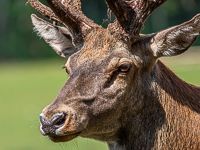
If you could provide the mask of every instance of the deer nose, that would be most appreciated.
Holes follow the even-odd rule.
[[[55,134],[57,129],[63,126],[65,122],[67,114],[63,112],[59,113],[57,113],[54,115],[49,119],[46,119],[48,118],[43,115],[45,114],[41,114],[40,116],[40,120],[41,124],[40,130],[43,135],[53,135]]]

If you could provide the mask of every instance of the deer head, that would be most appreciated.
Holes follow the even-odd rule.
[[[167,0],[106,0],[109,7],[116,16],[114,23],[110,23],[106,29],[96,24],[84,15],[81,10],[81,4],[80,0],[47,0],[49,7],[45,6],[37,0],[28,0],[31,6],[49,19],[53,21],[53,23],[48,22],[34,15],[31,16],[34,28],[38,33],[55,51],[59,55],[67,60],[65,68],[69,76],[69,78],[53,103],[45,107],[40,117],[41,121],[41,134],[48,135],[54,142],[67,141],[79,136],[92,138],[109,141],[115,140],[118,136],[118,132],[127,122],[128,118],[135,115],[143,109],[145,103],[143,96],[146,91],[150,88],[149,85],[153,79],[153,73],[159,58],[165,56],[172,56],[180,54],[188,49],[200,33],[200,13],[189,21],[177,26],[155,33],[147,35],[140,34],[140,31],[147,17],[159,6]]]

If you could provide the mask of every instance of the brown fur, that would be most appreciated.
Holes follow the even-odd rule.
[[[159,61],[155,66],[155,71],[152,76],[154,80],[151,84],[151,86],[145,90],[145,94],[143,96],[144,104],[143,110],[138,112],[136,116],[135,114],[132,119],[129,119],[129,125],[124,127],[121,134],[124,140],[124,133],[128,133],[129,137],[123,141],[119,142],[124,149],[159,149],[169,150],[173,149],[177,150],[182,149],[193,149],[198,150],[200,147],[200,138],[199,134],[200,128],[199,124],[200,122],[200,117],[199,113],[200,109],[200,88],[195,87],[190,85],[186,83],[180,79]],[[120,144],[116,146],[120,148]]]
[[[200,129],[199,125],[200,121],[200,88],[190,85],[186,83],[177,77],[168,69],[164,65],[159,62],[159,68],[161,72],[158,74],[159,78],[158,89],[160,89],[160,102],[165,112],[166,121],[165,130],[163,127],[162,131],[161,136],[164,136],[167,143],[163,144],[166,148],[170,149],[169,145],[175,149],[194,149],[196,150],[200,148],[200,135],[199,137]]]

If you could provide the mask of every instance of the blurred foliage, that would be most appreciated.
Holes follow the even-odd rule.
[[[56,56],[53,51],[50,51],[48,46],[33,33],[32,28],[30,17],[30,14],[34,12],[28,5],[25,5],[26,0],[0,0],[0,60],[4,60],[13,58],[16,59],[37,58],[50,57],[54,57]],[[189,19],[200,11],[200,0],[168,0],[163,6],[156,10],[153,14],[148,20],[144,28],[144,33],[148,33],[155,32],[164,28],[174,25],[179,24]],[[83,9],[87,16],[93,19],[99,24],[106,27],[107,13],[107,8],[104,0],[83,0]],[[199,40],[196,44],[200,43]]]

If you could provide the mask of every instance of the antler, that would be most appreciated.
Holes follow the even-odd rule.
[[[153,11],[155,9],[167,0],[106,0],[108,5],[112,11],[115,15],[119,23],[125,31],[125,32],[130,34],[133,35],[138,35],[146,19]]]
[[[41,14],[46,17],[47,17],[52,20],[57,22],[62,23],[61,21],[54,13],[50,8],[44,5],[40,2],[37,0],[28,0],[27,3],[28,3]]]
[[[99,27],[98,25],[84,15],[81,9],[81,1],[79,0],[47,0],[48,4],[49,4],[50,8],[44,5],[37,0],[28,0],[28,1],[31,5],[34,8],[38,11],[43,15],[47,16],[52,19],[65,25],[73,35],[75,46],[77,42],[78,43],[82,43],[84,37],[91,29]]]
[[[61,20],[69,27],[74,30],[75,34],[77,32],[81,33],[80,32],[84,34],[88,32],[86,31],[89,30],[92,28],[98,27],[98,25],[96,24],[91,20],[84,15],[81,9],[81,4],[80,0],[60,0],[47,0],[50,6],[55,13],[60,19]]]

